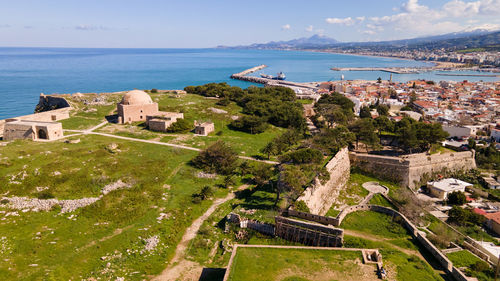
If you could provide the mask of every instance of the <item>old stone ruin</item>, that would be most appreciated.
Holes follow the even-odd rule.
[[[342,247],[343,243],[343,229],[335,228],[331,225],[324,225],[317,223],[294,219],[287,216],[289,212],[283,211],[281,216],[276,216],[274,225],[260,222],[243,218],[239,215],[231,212],[227,217],[227,222],[237,224],[242,228],[248,228],[270,236],[277,237],[293,242],[300,243],[307,246],[326,247]]]

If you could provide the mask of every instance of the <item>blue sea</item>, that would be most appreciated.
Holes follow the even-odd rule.
[[[382,72],[333,72],[330,67],[375,67],[420,66],[428,64],[423,62],[386,58],[311,52],[264,50],[191,49],[90,49],[68,48],[0,48],[0,119],[32,113],[37,102],[39,94],[87,92],[105,92],[138,89],[181,89],[189,85],[198,85],[211,82],[226,82],[235,86],[247,87],[253,84],[229,79],[230,75],[261,64],[270,66],[254,74],[266,73],[274,75],[280,71],[285,72],[288,80],[300,82],[338,80],[343,73],[346,79],[389,79],[390,74]],[[462,77],[436,76],[434,72],[415,75],[393,75],[393,80],[402,81],[414,79],[452,80],[493,81],[497,78],[475,77]]]

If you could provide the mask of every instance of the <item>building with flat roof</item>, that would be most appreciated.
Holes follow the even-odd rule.
[[[210,122],[198,123],[196,120],[194,124],[195,126],[195,134],[205,136],[214,131],[215,130],[213,122]]]
[[[169,112],[158,112],[158,114],[153,116],[149,116],[149,114],[146,118],[146,124],[148,128],[149,129],[153,131],[166,132],[169,127],[179,119],[183,119],[184,117],[183,113]]]
[[[429,190],[430,194],[440,199],[446,200],[449,193],[459,191],[464,193],[466,187],[472,186],[472,184],[456,179],[452,178],[449,178],[438,181],[427,182],[427,187]]]
[[[4,128],[3,139],[8,141],[13,140],[20,139],[43,140],[54,140],[63,137],[63,133],[62,124],[58,122],[45,122],[41,121],[19,120],[14,119],[6,121]]]

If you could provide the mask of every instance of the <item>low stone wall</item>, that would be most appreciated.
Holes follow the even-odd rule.
[[[302,195],[298,200],[304,201],[312,214],[325,215],[335,201],[341,189],[343,189],[349,179],[350,173],[350,165],[348,149],[347,147],[342,149],[327,163],[326,168],[330,175],[330,179],[325,184],[321,184],[317,178],[314,184],[306,189]]]
[[[317,215],[312,214],[291,209],[290,209],[286,211],[285,210],[284,215],[295,217],[312,221],[328,225],[339,226],[338,219],[333,217]]]
[[[467,237],[463,243],[464,247],[476,255],[480,258],[486,261],[491,264],[497,264],[498,262],[498,257],[492,254],[480,244],[475,241],[471,238]]]
[[[230,213],[227,217],[227,220],[231,222],[232,223],[239,224],[240,228],[247,228],[252,229],[267,235],[274,236],[275,234],[275,226],[271,224],[264,223],[254,220],[243,218],[242,219],[240,215],[234,213]]]
[[[413,188],[423,181],[430,179],[434,174],[468,170],[476,168],[474,151],[465,151],[461,152],[457,152],[441,154],[428,155],[424,153],[410,155],[399,157],[384,156],[361,153],[355,153],[353,152],[349,153],[351,165],[359,167],[360,169],[371,173],[377,176],[398,182],[402,185]]]

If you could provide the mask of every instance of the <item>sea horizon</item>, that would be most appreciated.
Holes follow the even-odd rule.
[[[230,75],[261,64],[267,64],[267,68],[252,74],[256,76],[261,73],[274,74],[281,71],[285,72],[289,81],[304,82],[339,80],[343,74],[346,80],[375,80],[379,77],[385,80],[390,79],[390,74],[378,71],[363,71],[335,72],[330,70],[331,67],[406,67],[433,66],[431,62],[394,58],[302,50],[265,50],[210,48],[87,48],[65,47],[0,47],[0,98],[5,101],[0,107],[0,120],[32,113],[38,101],[39,94],[60,94],[82,92],[116,92],[134,89],[182,89],[186,86],[203,84],[213,82],[223,82],[244,88],[256,84],[230,79]],[[393,81],[405,81],[417,79],[440,80],[448,80],[495,81],[495,78],[461,76],[457,77],[448,77],[436,76],[434,71],[420,74],[393,75]]]

